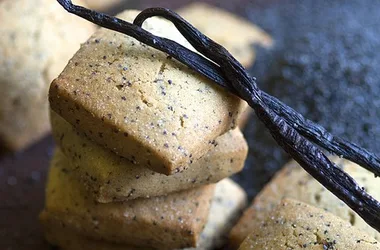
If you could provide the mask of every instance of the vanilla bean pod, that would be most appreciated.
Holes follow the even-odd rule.
[[[276,98],[263,92],[263,98],[267,105],[277,114],[284,118],[294,128],[301,134],[318,145],[332,153],[356,163],[371,172],[375,174],[376,177],[380,175],[380,160],[376,155],[357,145],[342,138],[333,135],[320,125],[305,118],[290,107],[284,104]]]
[[[177,15],[166,9],[158,8],[146,10],[136,18],[135,23],[141,24],[146,18],[157,15],[162,16],[172,21],[190,43],[202,54],[214,62],[214,63],[188,50],[182,46],[168,39],[157,37],[137,26],[121,20],[74,5],[68,0],[57,0],[68,11],[84,18],[103,27],[123,33],[133,37],[141,42],[167,53],[186,65],[208,78],[225,87],[245,100],[253,107],[257,115],[269,130],[276,141],[286,151],[307,171],[321,183],[360,215],[366,222],[379,231],[380,227],[380,204],[363,190],[357,184],[351,177],[341,170],[324,155],[318,148],[308,141],[306,137],[315,143],[336,153],[339,149],[345,158],[349,158],[378,174],[378,160],[374,155],[353,144],[342,141],[335,144],[336,149],[327,143],[332,141],[337,142],[336,138],[326,133],[319,125],[316,133],[308,133],[313,123],[309,123],[303,117],[293,110],[288,110],[286,105],[258,89],[254,78],[250,77],[243,67],[224,48],[205,36]],[[322,131],[323,139],[313,137],[319,136]],[[366,153],[370,154],[369,158],[364,157]],[[342,144],[345,148],[351,150],[342,150]]]
[[[143,43],[157,49],[170,55],[174,58],[181,62],[187,62],[191,61],[194,67],[198,68],[197,72],[203,75],[209,76],[216,80],[218,82],[224,82],[220,75],[216,72],[210,72],[209,69],[215,64],[198,54],[193,52],[189,53],[189,50],[183,46],[169,39],[158,37],[145,30],[138,26],[117,18],[79,6],[72,4],[71,0],[57,0],[67,11],[102,27],[130,36]]]
[[[322,184],[361,216],[366,222],[379,231],[380,229],[380,203],[373,198],[362,189],[358,185],[350,176],[341,170],[324,155],[320,150],[301,135],[285,121],[282,117],[278,115],[264,102],[261,91],[257,86],[254,78],[250,77],[242,65],[223,47],[213,41],[201,33],[179,16],[169,10],[161,8],[153,8],[141,12],[136,18],[134,23],[140,25],[148,18],[152,16],[160,16],[166,18],[171,21],[196,50],[219,65],[224,75],[229,81],[230,85],[238,94],[243,99],[254,109],[256,114],[269,130],[272,135],[279,145],[289,154],[310,174]]]
[[[302,135],[328,151],[354,162],[363,167],[377,176],[380,176],[380,159],[374,154],[355,144],[338,137],[334,136],[321,126],[307,119],[290,107],[286,105],[276,98],[262,91],[262,97],[264,101],[270,109],[274,110],[276,114],[284,118],[288,124],[298,131]],[[134,24],[141,26],[144,21],[153,16],[160,16],[172,22],[180,32],[189,42],[194,48],[209,59],[217,63],[219,63],[215,60],[224,60],[220,58],[221,52],[228,55],[225,60],[233,60],[238,63],[224,48],[207,37],[176,13],[164,8],[150,8],[141,12],[135,19]],[[208,70],[216,72],[209,75],[213,76],[217,74],[224,75],[220,67],[215,67]],[[222,83],[211,77],[207,77],[228,88],[228,80],[224,78]]]
[[[235,90],[230,87],[219,66],[211,62],[203,57],[168,39],[158,37],[137,26],[117,18],[113,17],[84,8],[80,6],[73,5],[71,1],[63,0],[57,0],[66,10],[100,26],[128,35],[144,43],[168,54],[185,64],[194,70],[236,94]],[[333,136],[322,127],[304,118],[298,113],[275,98],[263,92],[263,98],[270,108],[274,110],[279,115],[286,119],[289,125],[296,129],[301,134],[332,153],[336,154],[354,162],[365,168],[378,176],[380,175],[380,160],[375,155],[360,147],[354,144]],[[164,8],[160,14],[176,17],[181,23],[186,24],[186,22],[173,12],[165,12]],[[150,17],[151,8],[138,16],[142,19]],[[190,25],[184,25],[185,27],[192,27],[189,31],[194,31],[197,36],[204,35]],[[181,31],[181,27],[177,22],[176,26]],[[162,8],[153,8],[156,12]],[[203,52],[207,53],[207,50]]]

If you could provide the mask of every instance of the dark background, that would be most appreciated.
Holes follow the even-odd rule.
[[[257,77],[261,88],[276,96],[309,118],[320,123],[333,133],[355,142],[377,153],[380,151],[380,140],[376,140],[380,134],[380,83],[380,16],[377,12],[380,8],[380,1],[372,0],[353,0],[349,1],[329,0],[217,0],[207,0],[206,2],[230,11],[258,24],[275,38],[275,47],[270,50],[259,50],[257,60],[250,72]],[[21,249],[50,249],[43,239],[37,219],[38,213],[43,207],[45,179],[49,161],[55,144],[49,136],[23,152],[14,154],[4,153],[0,156],[0,250]],[[246,190],[251,199],[268,180],[289,158],[281,150],[262,126],[253,116],[244,132],[249,143],[250,151],[244,171],[234,177]],[[161,6],[176,9],[192,1],[180,0],[145,0],[141,1],[130,1],[111,10],[110,14],[122,9],[129,8],[141,9],[154,6]]]

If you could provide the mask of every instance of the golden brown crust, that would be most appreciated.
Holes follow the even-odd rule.
[[[182,171],[186,164],[199,158],[214,146],[214,139],[235,126],[239,115],[244,106],[242,101],[189,69],[163,53],[144,45],[129,37],[100,28],[78,52],[70,62],[58,79],[51,84],[49,97],[52,109],[81,131],[85,132],[93,140],[118,154],[160,173],[171,174]],[[171,24],[158,18],[147,19],[145,29],[178,41],[183,39]],[[131,20],[138,13],[134,11],[127,11],[120,15],[124,20]]]
[[[48,115],[48,101],[47,94],[50,83],[63,69],[71,57],[80,47],[80,43],[85,41],[95,29],[93,25],[66,12],[56,1],[46,0],[5,0],[0,2],[0,122],[0,142],[5,144],[4,147],[10,150],[19,150],[24,148],[39,139],[50,130]]]
[[[283,249],[346,249],[359,250],[380,249],[380,245],[377,241],[358,229],[352,226],[347,222],[336,216],[323,210],[292,199],[284,199],[273,211],[267,212],[264,221],[257,225],[253,229],[252,233],[246,238],[238,250]]]

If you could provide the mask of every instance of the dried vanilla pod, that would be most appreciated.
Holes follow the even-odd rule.
[[[215,146],[215,139],[237,125],[240,115],[247,105],[244,101],[219,86],[163,53],[120,33],[116,33],[100,27],[78,51],[57,79],[52,82],[49,92],[50,107],[79,131],[83,133],[93,141],[121,156],[128,159],[137,166],[145,167],[157,172],[168,175],[181,172]],[[190,46],[171,23],[161,18],[154,18],[146,23],[144,28],[156,34],[169,37],[186,45]],[[137,15],[138,11],[128,10],[119,14],[121,18],[132,21]]]
[[[306,136],[297,130],[297,123],[291,123],[284,117],[278,114],[265,100],[265,94],[258,88],[254,78],[249,75],[242,65],[221,46],[202,34],[178,15],[168,9],[160,8],[153,8],[143,11],[134,21],[135,25],[110,16],[92,11],[82,7],[73,5],[70,1],[58,0],[66,10],[101,26],[131,36],[148,45],[167,53],[197,72],[223,86],[246,101],[254,110],[259,119],[263,122],[279,145],[291,156],[308,172],[329,190],[342,200],[357,213],[370,225],[380,231],[380,203],[368,194],[348,175],[328,159],[319,148],[312,143],[319,140],[314,135],[310,135],[313,139],[308,140]],[[160,16],[170,20],[197,51],[204,55],[201,56],[168,39],[157,37],[139,27],[145,20],[154,16]],[[343,157],[353,159],[357,157],[362,160],[361,164],[379,176],[379,159],[372,153],[370,158],[377,160],[369,161],[369,165],[365,166],[366,151],[356,146],[358,150],[349,150]],[[333,151],[343,150],[338,144],[339,148]],[[348,143],[348,148],[352,149],[352,145]],[[324,147],[328,147],[321,142],[318,142]],[[334,138],[327,138],[329,142]]]

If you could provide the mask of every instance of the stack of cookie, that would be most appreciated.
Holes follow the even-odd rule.
[[[178,249],[192,247],[207,249],[218,246],[229,229],[233,220],[245,203],[245,194],[240,187],[227,178],[242,169],[247,152],[247,145],[240,131],[236,126],[240,115],[246,106],[241,100],[220,88],[163,53],[148,47],[132,38],[104,29],[99,29],[80,49],[61,74],[50,86],[51,118],[54,136],[59,146],[54,155],[48,179],[45,208],[40,217],[45,229],[48,241],[65,249]],[[188,46],[172,24],[158,18],[152,18],[147,21],[144,28],[155,34],[167,37]],[[119,16],[123,19],[130,21],[137,15],[137,11],[126,11]]]

